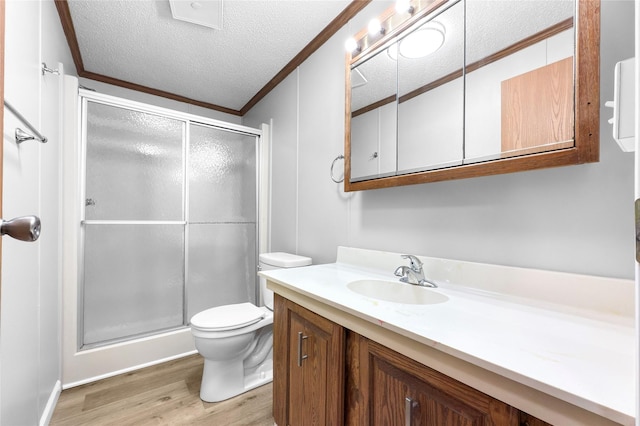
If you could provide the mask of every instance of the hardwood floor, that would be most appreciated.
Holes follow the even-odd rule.
[[[270,426],[274,424],[272,416],[272,384],[268,384],[236,397],[219,403],[207,403],[200,400],[199,393],[203,362],[202,356],[196,354],[191,356],[106,379],[85,385],[65,390],[61,394],[54,412],[50,425],[167,425],[199,425]]]

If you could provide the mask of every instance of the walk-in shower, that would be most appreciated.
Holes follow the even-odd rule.
[[[79,348],[88,348],[187,326],[190,316],[209,307],[247,301],[255,303],[257,243],[258,134],[173,117],[103,100],[81,97],[82,150],[81,154],[80,229],[81,247]]]

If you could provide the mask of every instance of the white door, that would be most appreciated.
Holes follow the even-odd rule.
[[[42,2],[9,0],[0,2],[7,18],[0,17],[1,28],[4,39],[0,44],[4,51],[3,70],[0,81],[4,88],[2,99],[14,108],[17,114],[4,108],[2,155],[2,218],[6,220],[21,216],[36,215],[43,220],[43,234],[37,242],[18,241],[5,235],[2,239],[0,318],[0,424],[38,424],[58,386],[60,373],[58,311],[59,307],[58,248],[58,164],[60,140],[57,136],[58,120],[59,77],[51,74],[43,75],[41,69],[45,54],[42,40],[43,34],[38,24],[42,15]],[[45,145],[38,140],[28,140],[18,145],[14,136],[17,127],[34,135],[25,120],[38,132],[50,138]]]
[[[4,236],[3,241],[1,281],[2,287],[0,314],[0,362],[2,367],[0,385],[1,402],[0,424],[37,424],[39,420],[37,411],[39,378],[38,373],[39,345],[38,319],[39,275],[39,244],[19,241]],[[39,15],[39,6],[37,2],[27,2],[26,7],[15,10],[16,2],[6,2],[7,15],[13,17],[5,22],[6,37],[4,75],[4,99],[32,123],[38,126],[40,113],[38,104],[39,94],[37,70],[26,69],[39,57],[39,30],[21,31],[16,27]],[[31,141],[17,145],[13,136],[16,127],[26,130],[25,126],[5,108],[4,113],[3,154],[3,218],[7,219],[32,214],[39,214],[39,143]],[[12,43],[13,36],[20,33],[26,37],[21,44]]]

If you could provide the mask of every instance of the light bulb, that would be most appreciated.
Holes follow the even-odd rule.
[[[368,27],[368,31],[369,35],[374,36],[383,33],[383,30],[381,24],[379,20],[374,18],[369,22]]]
[[[414,10],[410,3],[410,0],[396,0],[396,4],[395,9],[398,14],[408,13],[412,14]]]
[[[348,38],[345,43],[345,48],[348,53],[352,53],[358,49],[358,44],[354,37],[350,37],[352,38]]]

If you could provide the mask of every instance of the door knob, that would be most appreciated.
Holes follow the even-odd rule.
[[[8,220],[0,219],[0,235],[8,235],[13,238],[24,241],[32,242],[37,240],[40,234],[41,222],[37,216],[24,216]]]

